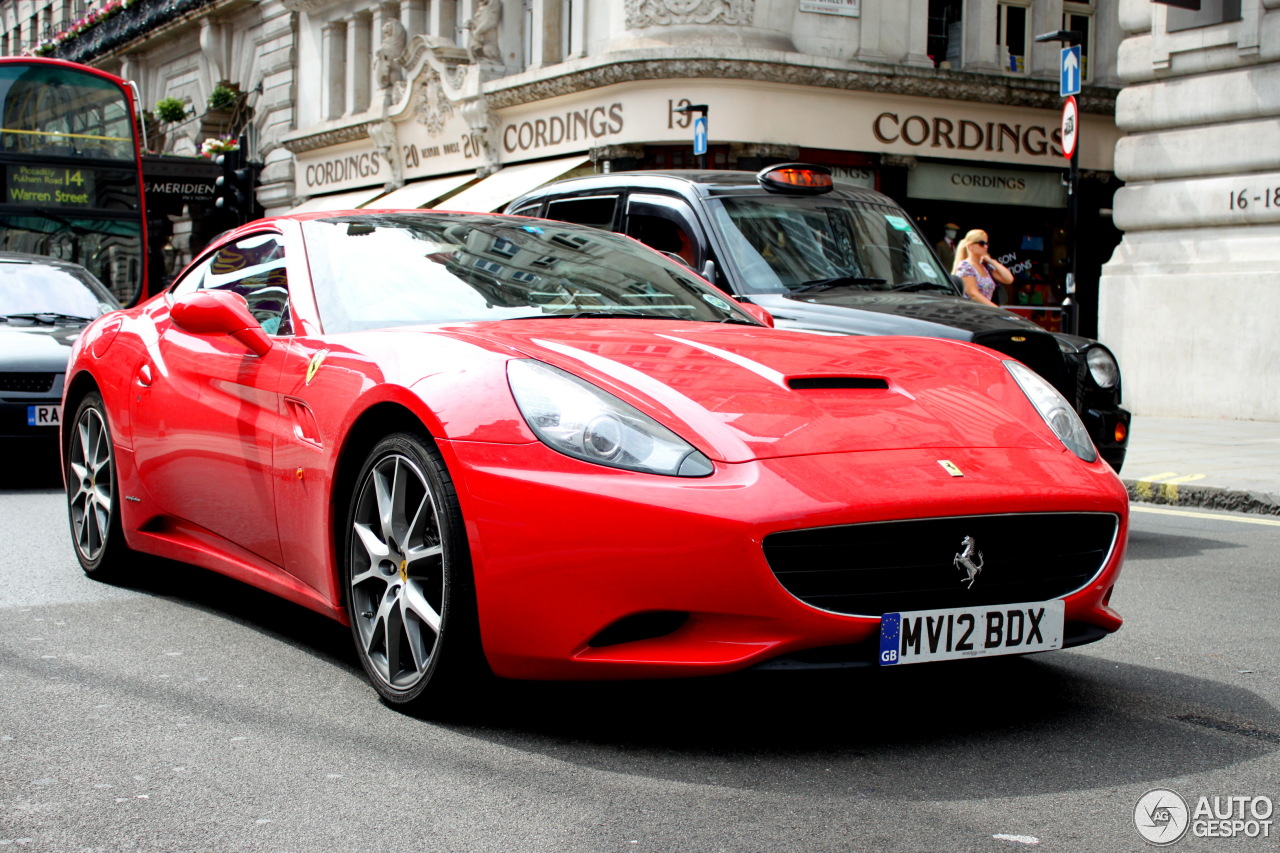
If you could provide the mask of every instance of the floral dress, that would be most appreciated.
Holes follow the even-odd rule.
[[[955,274],[962,277],[974,277],[980,292],[986,299],[993,299],[996,283],[983,264],[977,268],[968,260],[964,260],[956,267]]]

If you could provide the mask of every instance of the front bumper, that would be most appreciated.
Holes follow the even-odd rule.
[[[1107,465],[1083,463],[1065,451],[957,448],[825,454],[717,466],[715,474],[701,479],[665,477],[608,469],[564,457],[538,443],[520,446],[445,442],[471,544],[484,651],[494,671],[504,677],[558,679],[672,677],[730,672],[811,650],[857,646],[874,641],[879,631],[878,615],[848,616],[811,607],[784,590],[761,549],[765,537],[776,532],[880,521],[1006,513],[1105,512],[1120,518],[1115,544],[1097,576],[1066,598],[1066,622],[1110,632],[1122,621],[1105,603],[1118,576],[1127,535],[1127,494]],[[954,478],[938,463],[945,458],[965,473]]]
[[[1081,414],[1082,421],[1101,456],[1116,472],[1120,471],[1126,456],[1131,418],[1130,412],[1117,406],[1113,408],[1086,408]]]

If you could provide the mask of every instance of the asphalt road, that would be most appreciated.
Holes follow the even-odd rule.
[[[1112,603],[1129,619],[1120,633],[1091,646],[1025,658],[833,673],[758,673],[710,680],[627,684],[504,684],[484,714],[441,722],[408,718],[381,705],[365,682],[344,627],[196,568],[169,564],[134,588],[109,587],[83,577],[71,553],[61,493],[50,480],[37,489],[0,483],[0,851],[546,851],[550,853],[660,851],[1133,851],[1149,849],[1134,827],[1134,804],[1149,789],[1165,787],[1194,803],[1199,796],[1280,796],[1280,566],[1280,524],[1257,517],[1135,508],[1128,563]],[[1171,850],[1276,850],[1271,839],[1183,838]]]

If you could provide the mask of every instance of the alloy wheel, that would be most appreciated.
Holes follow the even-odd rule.
[[[440,642],[445,612],[445,559],[437,503],[426,476],[415,461],[400,453],[388,453],[377,460],[367,471],[357,494],[349,556],[351,615],[363,653],[376,675],[386,686],[396,691],[411,690],[427,676]]]
[[[70,496],[69,503],[74,542],[79,553],[84,560],[91,562],[98,561],[108,543],[115,497],[115,486],[111,464],[111,440],[101,411],[93,406],[83,410],[75,425],[69,448],[68,459]]]

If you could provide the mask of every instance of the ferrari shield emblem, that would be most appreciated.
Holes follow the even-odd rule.
[[[328,349],[322,349],[314,354],[311,358],[306,371],[305,384],[309,385],[329,353]]]
[[[952,477],[963,477],[964,473],[959,467],[949,460],[938,460],[939,465],[945,469]]]

